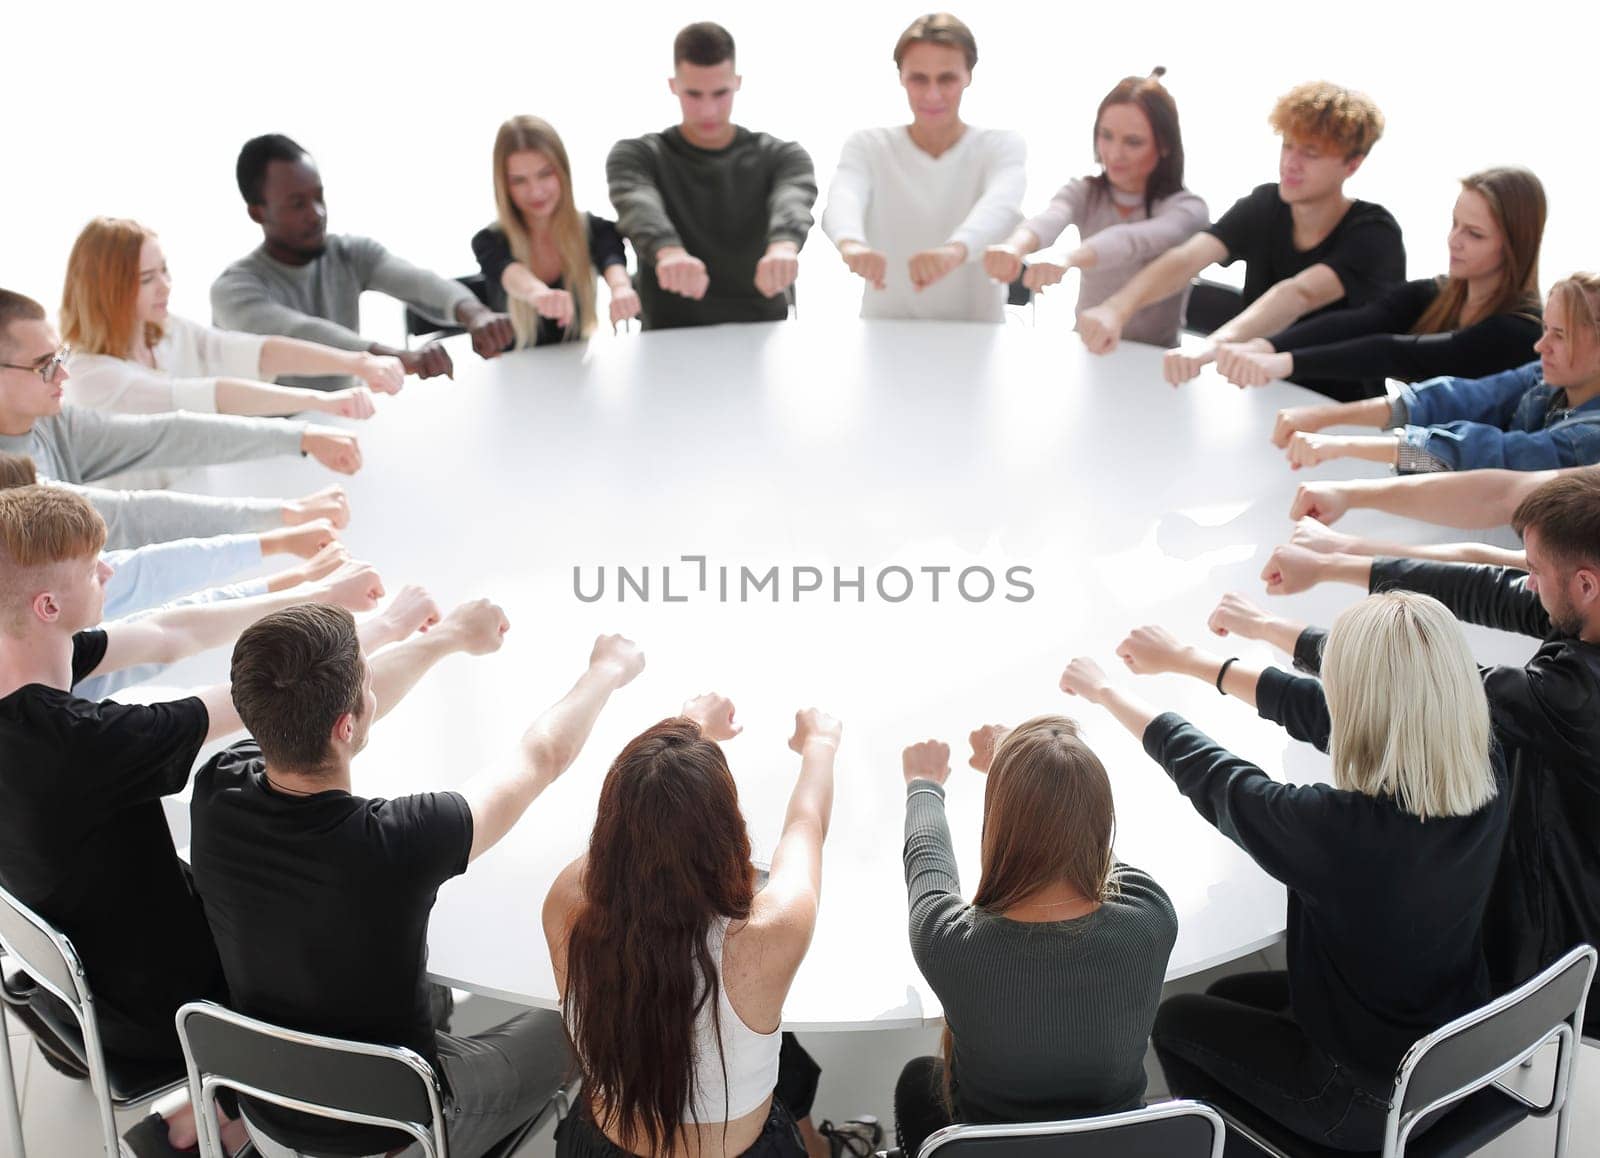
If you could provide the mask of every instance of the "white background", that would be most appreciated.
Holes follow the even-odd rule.
[[[223,266],[259,242],[233,183],[237,147],[255,133],[286,132],[315,153],[327,181],[331,230],[371,234],[401,254],[450,275],[474,269],[469,237],[493,216],[490,153],[498,122],[517,112],[544,115],[565,135],[580,205],[609,215],[602,164],[612,141],[675,123],[677,107],[667,90],[673,32],[691,19],[719,19],[735,34],[744,86],[734,109],[737,122],[804,143],[825,189],[844,136],[857,127],[906,119],[890,51],[917,4],[829,0],[805,4],[555,3],[236,3],[19,3],[7,5],[0,83],[6,108],[0,283],[56,307],[68,248],[83,223],[96,214],[132,216],[160,232],[174,273],[174,311],[208,320],[208,284]],[[1118,3],[1006,3],[956,9],[975,29],[981,56],[963,111],[969,121],[1021,130],[1031,151],[1025,212],[1037,211],[1066,178],[1092,171],[1091,118],[1100,97],[1118,78],[1164,64],[1184,122],[1189,184],[1218,214],[1255,184],[1275,179],[1277,142],[1265,122],[1275,97],[1298,81],[1322,77],[1370,92],[1388,117],[1388,131],[1349,190],[1390,207],[1405,229],[1412,277],[1440,273],[1456,177],[1493,163],[1525,163],[1543,178],[1551,201],[1542,283],[1600,263],[1595,207],[1595,50],[1600,21],[1589,4],[1426,4],[1376,0],[1208,5],[1138,0]],[[803,255],[801,298],[805,310],[854,312],[859,290],[818,231]],[[398,337],[398,307],[369,299],[366,327],[375,338]]]

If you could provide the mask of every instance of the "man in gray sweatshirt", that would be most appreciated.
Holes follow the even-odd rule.
[[[300,338],[343,349],[398,357],[407,372],[425,378],[454,372],[449,354],[439,342],[429,342],[417,350],[397,349],[368,340],[359,333],[359,294],[369,289],[387,293],[438,324],[465,327],[479,356],[491,359],[515,343],[514,331],[508,315],[489,310],[464,285],[402,260],[370,237],[328,234],[323,180],[312,156],[294,140],[276,133],[246,141],[237,160],[236,180],[250,217],[263,230],[263,245],[225,269],[211,287],[213,322],[219,328]],[[331,390],[350,384],[342,377],[283,378],[282,383]]]
[[[191,467],[299,453],[309,455],[331,469],[348,474],[360,468],[361,456],[355,437],[337,429],[290,421],[180,412],[125,416],[62,406],[65,352],[37,301],[0,288],[0,452],[30,456],[41,478],[71,485],[86,495],[107,522],[109,547],[133,547],[176,538],[262,530],[334,512],[317,508],[318,495],[307,501],[223,498],[156,491],[116,491],[83,486],[134,467]]]

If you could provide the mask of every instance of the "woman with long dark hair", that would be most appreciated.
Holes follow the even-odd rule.
[[[1042,715],[1008,731],[992,725],[972,733],[973,767],[988,773],[981,841],[982,876],[972,902],[963,901],[945,812],[943,784],[950,774],[948,745],[932,740],[906,749],[902,757],[908,800],[904,852],[913,957],[945,1008],[944,1056],[913,1059],[903,1070],[894,1097],[899,1148],[913,1158],[929,1134],[953,1122],[1026,1122],[1082,1117],[1137,1108],[1145,1091],[1144,1055],[1177,929],[1176,913],[1162,888],[1146,873],[1116,861],[1112,849],[1116,813],[1106,769],[1068,718]]]
[[[1209,222],[1207,203],[1184,187],[1184,152],[1176,102],[1161,81],[1166,69],[1157,66],[1148,77],[1125,77],[1101,100],[1094,122],[1094,155],[1101,172],[1071,180],[1058,191],[1044,210],[1021,224],[1005,243],[988,247],[984,257],[985,270],[995,281],[1012,282],[1021,274],[1028,289],[1037,291],[1060,282],[1070,268],[1082,272],[1077,308],[1081,312],[1102,303],[1152,260],[1204,229]],[[1186,288],[1137,311],[1123,329],[1124,337],[1165,347],[1176,343],[1188,292]],[[1058,262],[1032,262],[1023,273],[1022,257],[1053,244],[1068,226],[1077,226],[1079,244]]]
[[[779,1030],[783,1003],[809,944],[819,903],[822,847],[832,808],[834,758],[841,732],[840,723],[814,708],[799,712],[790,745],[802,762],[765,886],[759,890],[737,788],[719,743],[739,732],[727,699],[705,695],[629,742],[613,764],[602,787],[588,852],[561,872],[545,901],[543,919],[563,1009],[583,1078],[582,1103],[557,1134],[561,1158],[791,1156],[807,1153],[794,1118],[810,1113],[776,1096],[782,1059],[812,1064]]]

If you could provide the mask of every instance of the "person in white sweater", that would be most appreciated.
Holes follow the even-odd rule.
[[[1007,238],[1020,220],[1019,206],[1026,186],[1026,147],[1019,133],[967,125],[960,119],[960,103],[977,59],[975,39],[965,24],[947,12],[917,18],[900,37],[893,56],[914,117],[910,125],[861,130],[846,140],[821,224],[851,271],[866,280],[861,315],[868,318],[909,318],[1000,322],[1003,318],[1005,287],[989,278],[981,263],[986,248]]]
[[[1006,241],[989,247],[984,256],[984,270],[997,281],[1011,283],[1021,275],[1025,286],[1035,292],[1059,283],[1070,268],[1081,272],[1076,311],[1097,307],[1151,261],[1209,225],[1207,203],[1184,187],[1184,154],[1176,104],[1160,79],[1166,69],[1158,67],[1147,77],[1125,77],[1101,100],[1094,123],[1095,156],[1102,172],[1067,182],[1042,212],[1024,222]],[[1124,328],[1123,337],[1165,347],[1176,345],[1190,286],[1137,310]],[[1059,260],[1033,263],[1024,268],[1022,257],[1052,245],[1069,225],[1077,226],[1079,244]]]
[[[274,417],[308,411],[364,420],[374,414],[372,391],[395,394],[401,387],[405,374],[397,358],[343,350],[299,339],[219,330],[170,314],[168,304],[172,281],[155,232],[131,220],[101,217],[88,223],[77,238],[69,258],[60,317],[64,339],[74,349],[68,364],[67,402],[75,406],[129,413],[151,413],[178,410]],[[331,392],[279,385],[266,380],[285,374],[336,374],[351,375],[364,384]]]

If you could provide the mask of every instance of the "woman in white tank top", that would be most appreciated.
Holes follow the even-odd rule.
[[[543,918],[564,1013],[584,1077],[581,1106],[558,1131],[559,1158],[616,1158],[623,1153],[655,1158],[802,1158],[808,1151],[788,1107],[773,1095],[786,1047],[779,1029],[783,1002],[810,942],[819,899],[821,852],[831,813],[834,757],[842,728],[816,708],[798,712],[790,747],[801,755],[801,766],[765,887],[758,891],[736,787],[719,743],[738,734],[730,701],[712,694],[685,704],[683,716],[661,722],[630,742],[606,775],[588,852],[561,872],[545,901]]]

